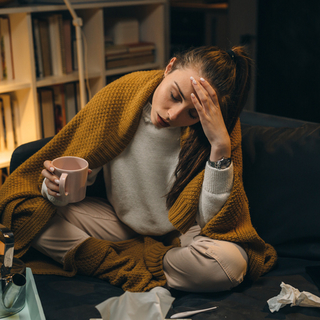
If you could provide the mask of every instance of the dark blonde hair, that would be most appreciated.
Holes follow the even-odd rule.
[[[222,50],[216,47],[209,46],[205,46],[189,50],[189,51],[176,55],[176,59],[170,72],[173,72],[178,69],[189,68],[196,68],[201,76],[207,80],[216,91],[219,101],[221,110],[227,130],[231,133],[242,110],[247,100],[249,90],[251,81],[251,67],[252,61],[249,57],[244,47],[237,46],[228,51]],[[167,207],[170,208],[186,186],[204,167],[210,153],[210,144],[204,133],[200,121],[198,123],[190,127],[190,133],[187,139],[183,143],[179,156],[179,162],[176,168],[175,175],[176,179],[170,191],[167,195]]]

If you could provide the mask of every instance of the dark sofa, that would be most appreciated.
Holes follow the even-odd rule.
[[[252,222],[261,237],[276,248],[279,257],[277,264],[273,270],[253,283],[246,279],[241,285],[231,291],[211,294],[200,294],[172,291],[171,294],[176,298],[166,318],[178,312],[219,306],[214,310],[189,317],[195,320],[228,319],[234,320],[249,319],[320,319],[320,308],[291,307],[287,306],[274,313],[269,312],[267,300],[279,294],[281,281],[303,291],[308,291],[320,297],[320,290],[307,272],[307,267],[318,266],[317,274],[320,278],[320,153],[320,124],[311,123],[252,112],[245,111],[241,114],[243,143],[243,177],[245,189],[249,200]],[[72,278],[49,275],[35,275],[35,280],[44,311],[47,320],[87,320],[101,317],[95,306],[110,297],[122,295],[123,290],[98,279],[78,275]],[[46,139],[21,146],[14,152],[11,163],[12,170],[48,141]],[[87,193],[97,195],[95,190],[89,189]]]

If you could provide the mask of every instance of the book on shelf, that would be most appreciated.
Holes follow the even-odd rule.
[[[44,77],[52,75],[52,63],[50,42],[49,33],[49,24],[47,20],[48,19],[40,19],[38,20],[39,28],[40,42],[41,54],[43,69],[43,75]]]
[[[66,57],[65,46],[64,31],[62,14],[59,14],[57,15],[58,17],[59,32],[60,38],[59,36],[60,43],[60,47],[62,59],[62,63],[63,73],[66,74]]]
[[[22,142],[21,132],[20,127],[20,109],[18,100],[14,97],[11,96],[11,110],[12,116],[13,130],[15,147],[19,146]]]
[[[52,86],[54,93],[54,104],[56,133],[58,133],[66,124],[66,117],[65,98],[64,85],[62,84],[60,85],[56,85]]]
[[[12,108],[11,99],[9,94],[1,94],[0,97],[0,103],[1,125],[1,145],[0,147],[2,151],[9,150],[14,150],[17,145],[16,139],[16,135],[15,131],[16,131]]]
[[[37,16],[33,18],[33,24],[34,46],[35,57],[37,77],[44,77],[52,75],[60,76],[74,71],[73,59],[74,61],[72,44],[73,42],[73,29],[71,25],[71,18],[65,17],[61,12],[56,14],[51,14],[43,17]]]
[[[141,52],[145,51],[154,50],[155,48],[155,44],[151,42],[138,42],[136,43],[131,43],[127,44],[128,50],[130,52]]]
[[[155,50],[155,44],[151,42],[142,42],[123,44],[119,45],[113,44],[108,43],[110,42],[106,42],[105,49],[105,55],[108,56],[118,54],[122,54],[127,53],[151,51]]]
[[[77,104],[77,85],[74,81],[73,83],[69,83],[65,84],[65,95],[66,121],[67,123],[72,120],[72,118],[76,115],[78,111]]]
[[[54,93],[52,88],[42,88],[38,89],[38,99],[40,110],[41,117],[41,121],[42,137],[45,138],[49,137],[54,136],[56,132],[55,129],[55,123],[54,100]]]
[[[14,68],[13,64],[12,45],[11,33],[10,26],[10,22],[8,17],[0,17],[0,32],[1,53],[2,77],[0,77],[4,80],[10,80],[14,79]]]
[[[61,41],[59,14],[53,14],[48,17],[49,35],[50,42],[51,56],[52,71],[53,75],[63,75],[64,73],[62,50],[61,46],[62,40]]]
[[[63,127],[67,123],[75,116],[78,111],[77,82],[68,83],[59,85],[55,85],[50,87],[40,88],[38,90],[38,101],[40,109],[41,119],[42,137],[48,137],[53,136],[59,132]]]
[[[72,46],[73,56],[72,54],[73,60],[73,68],[76,72],[78,69],[78,58],[77,47],[77,43],[76,39],[72,38],[73,39],[72,42]]]
[[[33,27],[34,47],[35,57],[36,75],[39,79],[40,78],[44,77],[43,64],[42,54],[40,37],[39,20],[35,18],[33,20]]]
[[[154,55],[152,51],[145,51],[143,52],[133,52],[125,53],[114,55],[106,56],[106,61],[121,60],[133,58],[145,56],[153,56],[154,58]]]
[[[106,45],[105,50],[105,55],[106,69],[110,69],[120,67],[130,66],[147,63],[154,62],[155,58],[155,44],[150,42],[139,42],[137,43],[126,44],[120,45]]]
[[[64,37],[65,47],[65,53],[66,69],[66,73],[72,73],[73,71],[73,59],[72,36],[72,29],[71,24],[72,26],[71,19],[64,19],[63,22]]]
[[[129,57],[118,59],[110,60],[106,60],[106,69],[118,68],[120,67],[133,66],[141,64],[151,63],[154,62],[155,57],[154,54],[147,54],[145,55],[141,55]]]

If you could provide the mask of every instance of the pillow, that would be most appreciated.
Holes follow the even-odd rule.
[[[306,124],[297,128],[283,127],[279,128],[259,126],[254,126],[242,124],[243,172],[244,187],[248,197],[252,222],[258,233],[264,240],[275,247],[279,256],[286,256],[320,260],[320,131],[320,124]]]

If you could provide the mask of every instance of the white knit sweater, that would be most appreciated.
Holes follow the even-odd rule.
[[[103,166],[104,176],[108,200],[112,205],[119,219],[139,234],[148,235],[163,235],[173,230],[173,225],[169,222],[165,196],[168,192],[173,182],[173,174],[178,162],[178,157],[180,149],[180,142],[181,128],[174,128],[170,127],[159,129],[152,124],[150,117],[151,105],[147,104],[144,109],[138,129],[131,142],[123,152],[110,162]],[[233,185],[233,164],[228,169],[218,170],[206,165],[197,218],[197,223],[202,227],[221,209],[229,196]],[[42,187],[42,194],[54,204],[59,206],[68,204],[48,195],[45,183]],[[92,184],[101,168],[97,168],[89,175],[88,185]]]

